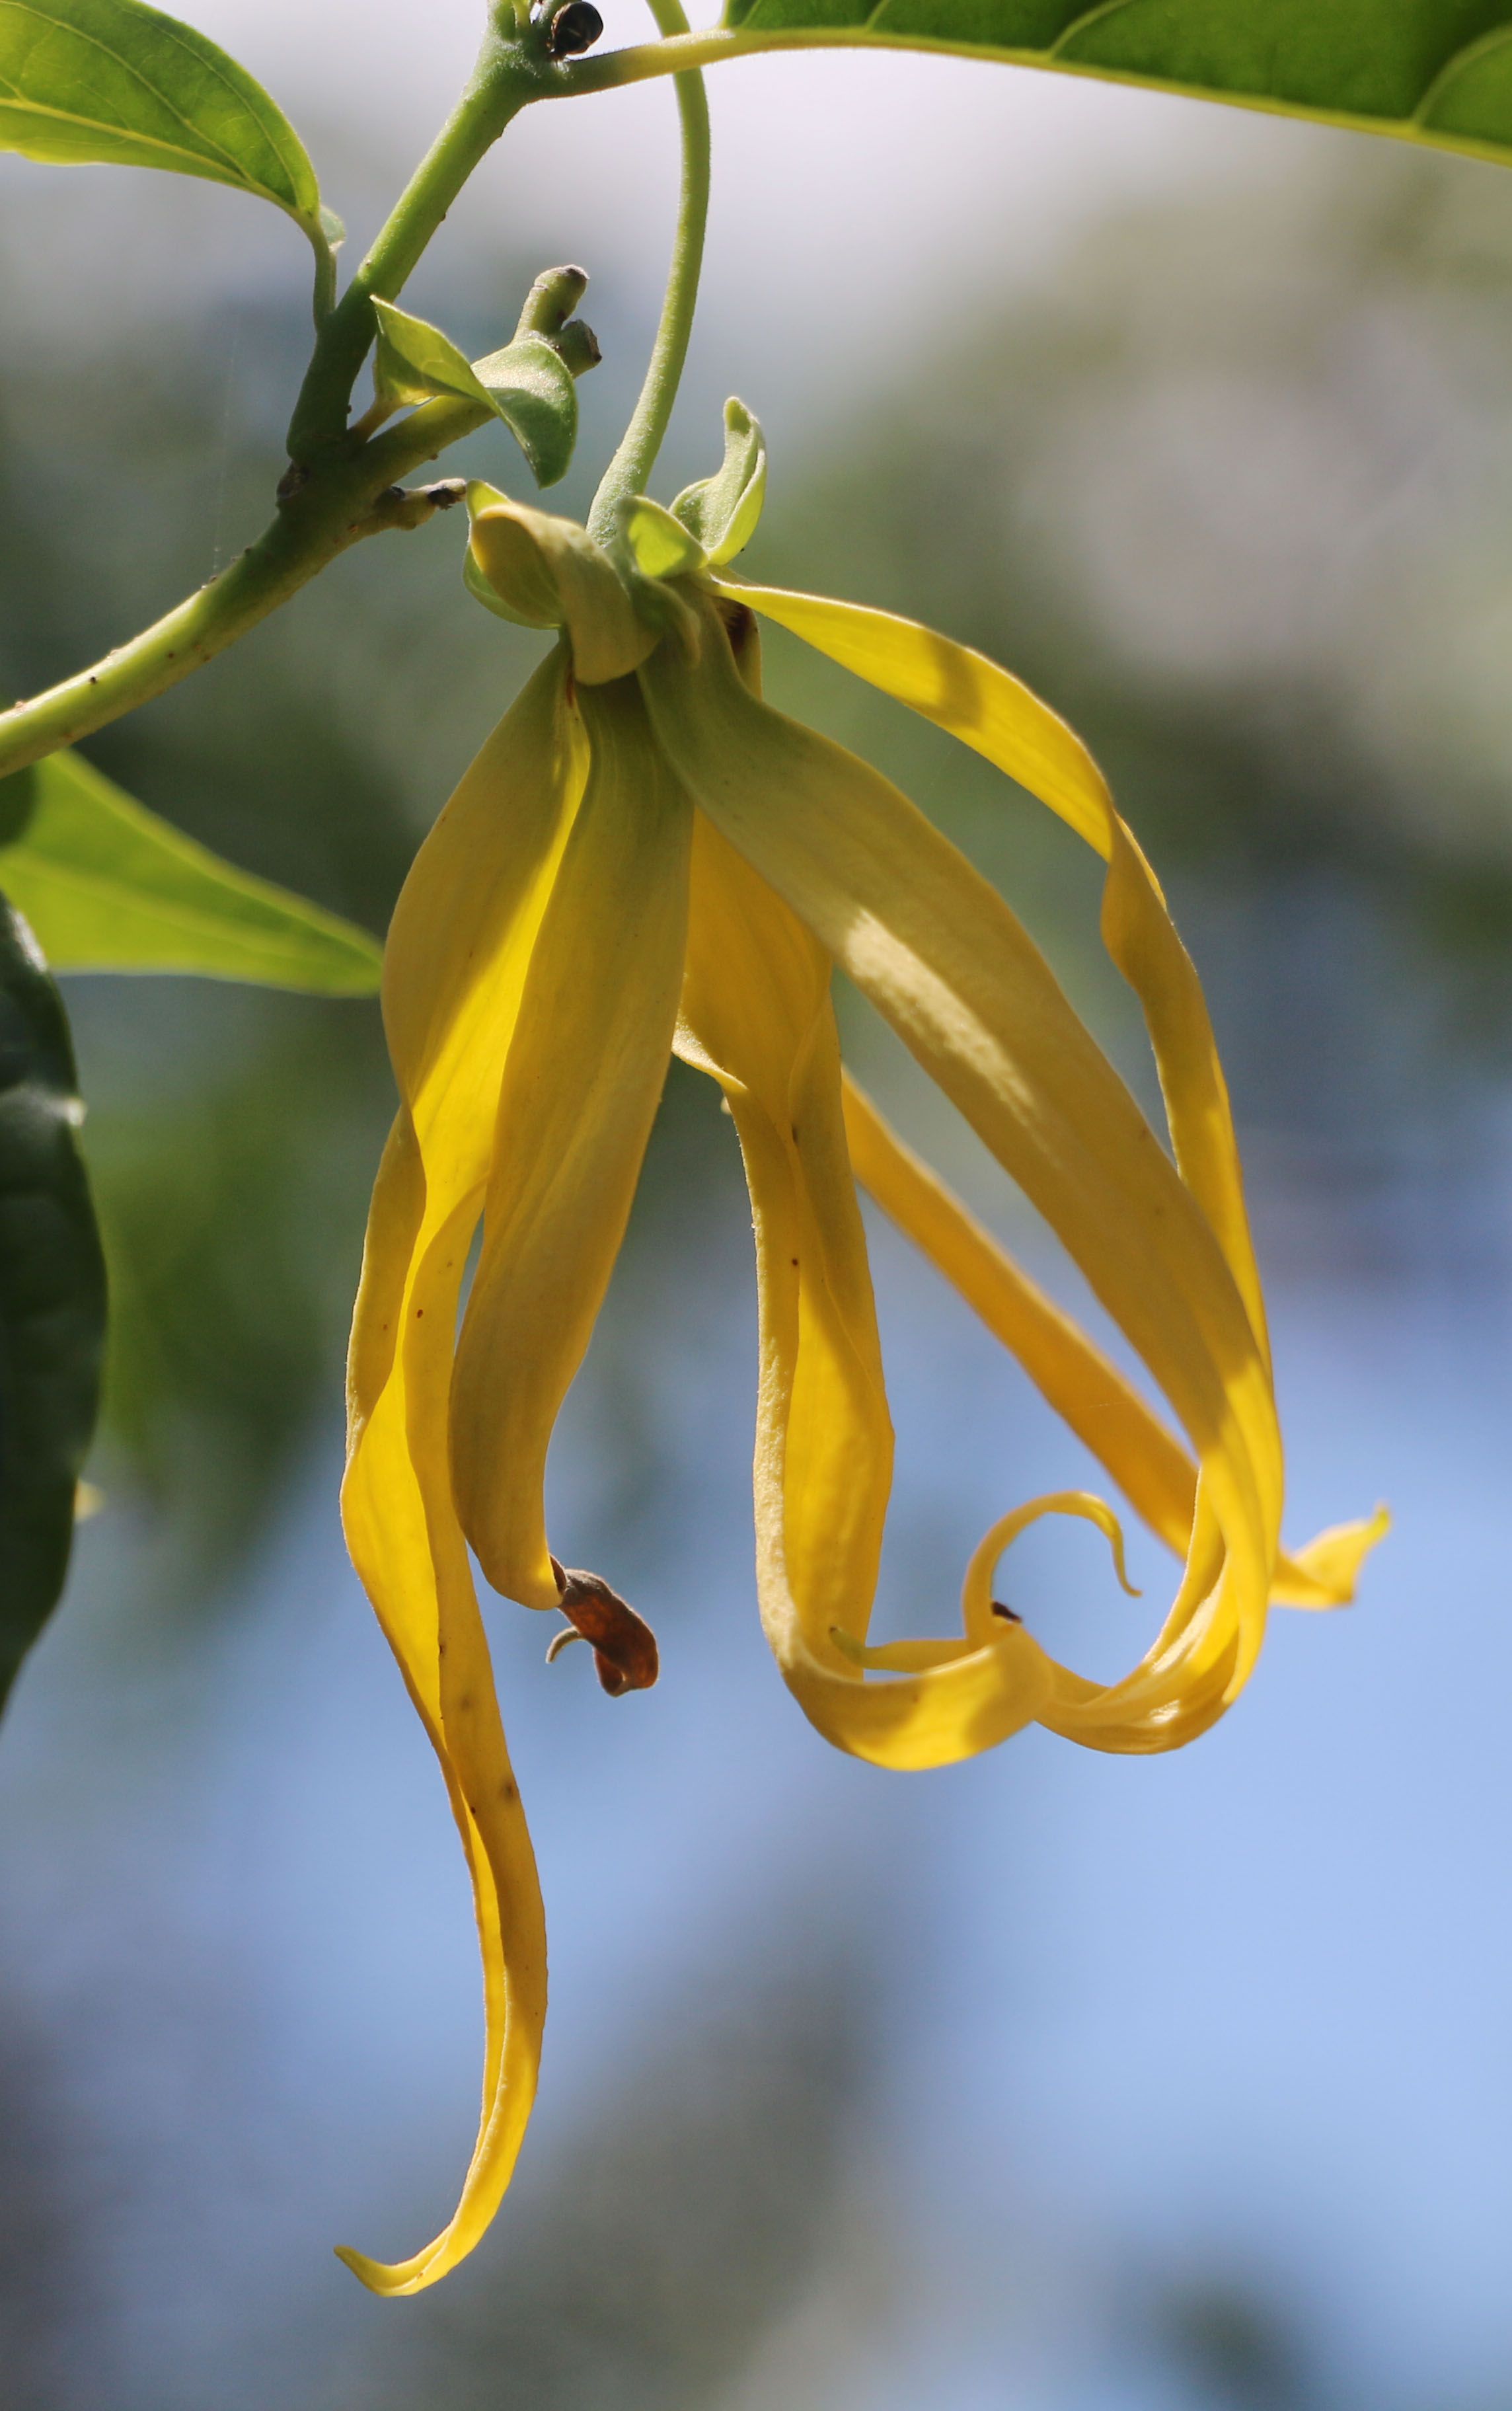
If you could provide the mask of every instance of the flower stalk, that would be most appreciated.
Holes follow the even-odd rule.
[[[491,27],[467,85],[340,300],[320,329],[291,421],[287,442],[290,460],[305,466],[345,439],[352,389],[375,336],[372,299],[396,300],[468,179],[521,109],[538,94],[539,73],[526,43],[503,37]]]
[[[662,313],[645,381],[633,415],[598,489],[587,522],[589,534],[602,544],[611,535],[621,501],[644,492],[668,427],[687,356],[696,306],[705,237],[710,187],[711,139],[706,94],[700,74],[682,73],[676,81],[681,144],[681,174],[677,225]],[[648,0],[662,36],[684,36],[691,30],[679,0]]]

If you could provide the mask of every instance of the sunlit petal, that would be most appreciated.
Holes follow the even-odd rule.
[[[541,914],[584,782],[584,744],[566,699],[565,662],[557,654],[544,666],[472,766],[416,859],[395,915],[385,967],[385,1015],[402,1103],[374,1193],[349,1363],[349,1453],[342,1512],[350,1551],[439,1758],[472,1871],[484,1969],[487,2030],[483,2110],[472,2160],[454,2218],[427,2249],[392,2267],[349,2251],[342,2256],[375,2292],[409,2294],[435,2281],[468,2252],[487,2225],[507,2184],[533,2096],[545,2000],[545,1935],[533,1859],[499,1717],[487,1644],[451,1493],[446,1451],[446,1395],[459,1283],[483,1196],[498,1082]]]
[[[855,757],[757,702],[740,682],[727,647],[708,641],[695,665],[664,647],[640,673],[659,735],[699,803],[872,998],[1045,1216],[1170,1401],[1197,1453],[1223,1542],[1214,1576],[1224,1596],[1211,1607],[1185,1593],[1155,1650],[1120,1691],[1147,1721],[1173,1711],[1185,1682],[1205,1688],[1221,1663],[1220,1697],[1238,1689],[1258,1645],[1278,1542],[1282,1464],[1267,1365],[1246,1309],[1202,1208],[1163,1152],[1127,1089],[1077,1020],[1040,954],[999,897],[895,789]]]
[[[871,1100],[847,1073],[844,1081],[846,1127],[856,1176],[892,1220],[918,1246],[1017,1360],[1048,1403],[1101,1464],[1148,1527],[1176,1554],[1185,1557],[1190,1543],[1199,1474],[1187,1452],[1096,1344],[1027,1275],[887,1123]],[[1363,1558],[1388,1529],[1389,1519],[1381,1509],[1372,1518],[1333,1527],[1293,1556],[1280,1554],[1271,1603],[1323,1609],[1350,1603]]]
[[[753,1210],[761,1316],[755,1495],[758,1578],[763,1626],[785,1679],[815,1726],[839,1747],[900,1770],[947,1763],[994,1745],[1029,1722],[1049,1692],[1050,1666],[1024,1629],[1005,1622],[984,1646],[959,1639],[865,1649],[891,1477],[892,1444],[865,1249],[845,1141],[827,957],[800,921],[704,818],[697,823],[680,1053],[720,1080],[740,1135]],[[890,1680],[865,1681],[866,1664],[890,1669]]]
[[[669,1058],[685,949],[691,806],[652,738],[637,687],[631,679],[582,691],[578,701],[590,747],[590,775],[541,925],[500,1086],[481,1254],[458,1347],[450,1412],[453,1479],[463,1527],[494,1587],[533,1608],[555,1607],[560,1595],[546,1539],[542,1494],[547,1448],[559,1408],[582,1360],[619,1249]]]

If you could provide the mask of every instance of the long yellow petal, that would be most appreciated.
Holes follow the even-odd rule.
[[[959,738],[1046,803],[1109,864],[1102,930],[1111,956],[1138,995],[1146,1018],[1164,1091],[1177,1162],[1218,1237],[1263,1351],[1266,1343],[1263,1300],[1250,1236],[1227,1086],[1198,975],[1176,931],[1156,876],[1112,799],[1099,769],[1074,732],[1023,683],[987,657],[899,616],[836,600],[741,584],[720,588]]]
[[[887,782],[840,749],[760,705],[744,688],[708,606],[705,643],[696,665],[666,646],[640,673],[659,735],[702,807],[868,993],[1053,1225],[1168,1397],[1194,1444],[1221,1550],[1194,1550],[1186,1585],[1160,1639],[1136,1673],[1092,1702],[1068,1698],[1062,1718],[1108,1746],[1165,1746],[1165,1727],[1191,1707],[1214,1714],[1243,1682],[1258,1645],[1278,1543],[1281,1455],[1264,1349],[1200,1201],[1171,1165],[1123,1085],[1071,1012],[1047,966],[999,897]],[[1122,1735],[1127,1715],[1151,1737],[1137,1745]],[[1194,1566],[1208,1575],[1200,1591],[1191,1589]]]
[[[578,701],[592,753],[589,781],[543,920],[500,1089],[481,1255],[457,1352],[451,1414],[452,1481],[463,1527],[492,1585],[531,1607],[555,1608],[560,1594],[546,1540],[543,1498],[546,1454],[556,1415],[585,1353],[622,1238],[670,1055],[685,949],[691,806],[655,743],[633,679],[581,690]]]
[[[1228,1095],[1199,978],[1170,919],[1159,884],[1112,798],[1098,765],[1075,733],[1033,692],[990,658],[898,615],[834,599],[741,583],[720,587],[961,739],[1044,802],[1110,865],[1102,930],[1111,955],[1141,1000],[1159,1069],[1177,1161],[1214,1224],[1263,1348],[1267,1346],[1262,1293],[1251,1241]],[[1380,1507],[1372,1517],[1334,1527],[1291,1557],[1282,1555],[1272,1596],[1274,1603],[1327,1609],[1351,1600],[1361,1562],[1390,1525]]]
[[[891,1479],[892,1446],[866,1251],[846,1147],[828,957],[796,916],[701,814],[695,826],[689,948],[677,1051],[720,1082],[739,1132],[753,1209],[760,1303],[760,1373],[754,1475],[758,1581],[763,1626],[784,1678],[811,1721],[835,1745],[882,1766],[909,1770],[965,1758],[1023,1728],[1050,1695],[1051,1669],[1028,1633],[1005,1622],[983,1641],[904,1643],[871,1653],[865,1648]],[[886,1680],[865,1680],[867,1665],[886,1669]]]
[[[1054,1411],[1098,1458],[1146,1524],[1179,1556],[1187,1554],[1198,1477],[1189,1454],[1106,1357],[967,1212],[935,1173],[891,1129],[871,1100],[848,1073],[844,1087],[846,1128],[856,1176],[886,1214],[925,1253],[1018,1361]]]
[[[441,1764],[472,1877],[484,1974],[486,2035],[483,2106],[472,2159],[454,2218],[425,2250],[394,2266],[345,2250],[342,2256],[374,2292],[403,2295],[433,2283],[471,2249],[487,2225],[508,2183],[533,2097],[545,2003],[545,1931],[533,1859],[498,1711],[488,1653],[450,1488],[445,1442],[446,1391],[459,1281],[484,1192],[494,1097],[537,930],[585,778],[583,738],[567,701],[565,655],[545,663],[469,771],[419,853],[396,911],[385,965],[385,1016],[402,1102],[374,1191],[349,1362],[349,1438],[342,1512],[349,1548]]]

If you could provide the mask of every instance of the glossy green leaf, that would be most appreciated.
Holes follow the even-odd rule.
[[[1512,0],[1104,0],[1090,7],[1072,0],[729,0],[724,22],[760,48],[801,43],[859,43],[938,49],[1142,83],[1420,140],[1505,161],[1512,159]]]
[[[573,374],[550,341],[529,331],[497,352],[472,364],[441,330],[385,301],[373,302],[380,329],[374,380],[380,399],[396,406],[442,397],[463,398],[489,410],[507,425],[520,446],[539,487],[558,483],[570,465],[577,430],[577,401]]]
[[[0,896],[0,1704],[63,1588],[70,1550],[79,1478],[96,1416],[106,1318],[106,1281],[102,1253],[76,1133],[82,1117],[65,1016],[35,940],[21,916]]]
[[[0,0],[0,147],[52,164],[90,162],[163,168],[226,183],[270,200],[300,223],[326,264],[330,255],[315,174],[298,135],[256,80],[202,34],[138,0]]]
[[[698,541],[710,561],[717,565],[730,562],[749,541],[761,518],[767,475],[767,453],[760,423],[736,397],[726,402],[724,413],[725,448],[721,467],[715,475],[683,489],[672,504],[673,513]]]
[[[184,972],[326,994],[362,995],[377,989],[382,952],[372,937],[319,907],[228,864],[139,805],[75,753],[58,753],[0,782],[0,887],[25,914],[54,970]]]

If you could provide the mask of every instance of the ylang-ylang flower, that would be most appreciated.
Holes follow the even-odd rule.
[[[473,488],[469,580],[498,609],[559,639],[464,778],[415,859],[390,929],[383,1004],[401,1105],[378,1174],[350,1354],[349,1547],[439,1758],[472,1873],[485,1975],[487,2039],[481,2129],[456,2214],[434,2243],[398,2267],[345,2255],[374,2290],[410,2293],[436,2280],[478,2241],[506,2186],[533,2097],[545,2002],[545,1933],[532,1852],[503,1733],[468,1551],[497,1592],[583,1632],[611,1691],[655,1679],[655,1642],[603,1578],[562,1567],[545,1524],[542,1487],[552,1429],[605,1294],[672,1051],[719,1082],[738,1130],[753,1209],[761,1313],[754,1510],[761,1615],[783,1677],[812,1723],[837,1746],[888,1768],[934,1767],[977,1753],[1035,1721],[1089,1747],[1137,1754],[1178,1747],[1215,1722],[1254,1670],[1270,1606],[1341,1603],[1385,1518],[1337,1527],[1290,1557],[1282,1551],[1283,1464],[1265,1321],[1227,1090],[1200,987],[1152,870],[1077,738],[1023,685],[981,655],[890,613],[736,581],[726,570],[759,514],[765,460],[754,422],[731,404],[724,468],[673,506],[631,502],[607,550],[575,526]],[[958,1633],[867,1644],[894,1452],[858,1180],[996,1333],[1134,1511],[1182,1561],[1174,1600],[1147,1652],[1121,1681],[1100,1685],[1056,1662],[993,1595],[996,1561],[1017,1533],[1047,1512],[1083,1516],[1105,1532],[1123,1579],[1122,1531],[1109,1504],[1078,1488],[1011,1507],[968,1559]],[[762,701],[757,622],[770,618],[973,747],[1062,817],[1106,862],[1101,936],[1143,1011],[1165,1099],[1169,1150],[1082,1023],[1008,903],[882,775]],[[843,1072],[830,988],[836,963],[880,1011],[1053,1229],[1166,1402],[1169,1423],[968,1215]],[[458,1331],[462,1281],[481,1218],[482,1240]]]

